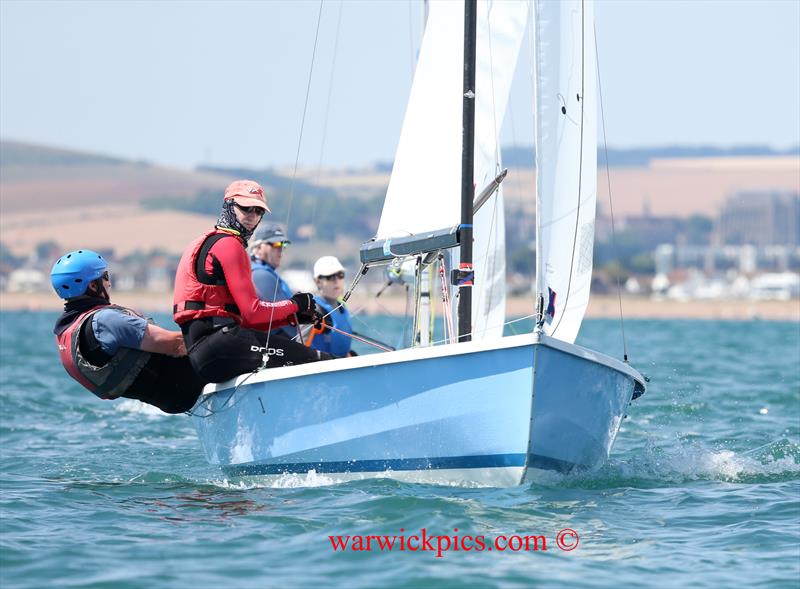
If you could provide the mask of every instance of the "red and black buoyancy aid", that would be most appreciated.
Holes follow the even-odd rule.
[[[56,338],[61,363],[72,378],[101,399],[114,399],[123,395],[138,376],[151,357],[150,353],[137,349],[123,347],[102,366],[97,366],[88,361],[80,346],[81,332],[84,324],[91,321],[93,314],[102,309],[114,309],[130,315],[139,316],[129,309],[113,305],[100,305],[87,310],[81,314],[63,331]],[[93,337],[92,330],[86,330]]]
[[[206,233],[191,243],[181,258],[176,274],[173,302],[173,317],[175,322],[180,325],[191,320],[209,317],[229,317],[241,324],[241,314],[227,286],[222,268],[217,259],[211,254],[213,271],[209,274],[205,268],[205,262],[213,245],[222,238],[236,238],[230,233],[213,230]]]

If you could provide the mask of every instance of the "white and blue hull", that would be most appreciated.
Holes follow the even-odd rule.
[[[533,469],[569,471],[575,468],[593,468],[605,462],[635,388],[644,388],[642,377],[627,365],[574,345],[531,334],[485,343],[476,342],[408,350],[267,370],[208,387],[193,411],[196,428],[210,463],[219,465],[228,477],[267,479],[312,472],[334,482],[371,477],[387,477],[421,482],[509,486],[522,483]]]

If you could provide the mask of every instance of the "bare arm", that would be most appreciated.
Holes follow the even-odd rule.
[[[185,345],[182,333],[174,331],[167,330],[152,324],[148,324],[141,342],[140,349],[147,352],[164,354],[177,357],[187,355],[187,351]]]

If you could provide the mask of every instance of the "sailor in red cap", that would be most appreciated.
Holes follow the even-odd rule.
[[[195,239],[184,252],[177,269],[173,301],[174,320],[181,328],[193,367],[204,378],[211,382],[220,382],[257,369],[267,360],[266,367],[305,363],[330,358],[328,354],[314,350],[270,331],[283,326],[314,322],[316,315],[313,294],[297,293],[287,300],[274,303],[259,300],[252,281],[251,265],[247,252],[247,243],[265,213],[269,211],[262,186],[252,180],[237,180],[226,189],[221,214],[214,229]]]

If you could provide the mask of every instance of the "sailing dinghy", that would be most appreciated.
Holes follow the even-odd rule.
[[[206,388],[191,414],[208,459],[228,476],[266,480],[291,474],[318,473],[333,481],[378,477],[442,484],[513,486],[532,478],[538,469],[569,472],[577,468],[594,468],[606,461],[629,403],[645,391],[644,378],[626,363],[574,344],[589,299],[596,196],[596,74],[592,2],[581,0],[522,2],[468,1],[464,4],[446,1],[430,3],[428,20],[378,234],[361,248],[362,275],[375,266],[411,264],[418,300],[432,291],[432,268],[442,277],[446,342],[432,346],[424,304],[416,305],[414,346],[404,350],[263,370]],[[535,42],[537,191],[536,324],[532,333],[502,338],[505,314],[502,181],[498,137],[527,21],[532,21]],[[458,307],[458,327],[450,314]],[[452,24],[465,22],[463,31]]]

